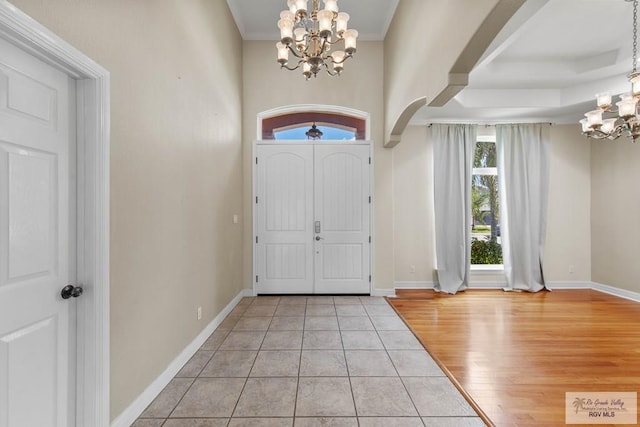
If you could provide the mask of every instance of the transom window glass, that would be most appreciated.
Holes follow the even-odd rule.
[[[471,201],[473,221],[472,226],[471,265],[503,265],[500,226],[500,204],[498,187],[499,181],[496,160],[496,150],[495,137],[480,137],[476,144],[473,167]]]
[[[366,137],[366,120],[363,118],[332,112],[320,112],[309,111],[305,112],[290,113],[264,118],[262,121],[262,140],[305,140],[308,138],[306,132],[309,131],[314,124],[323,133],[319,140],[364,140]]]
[[[322,132],[321,140],[356,140],[356,134],[354,130],[340,128],[325,124],[316,124],[318,130]],[[307,139],[306,133],[314,123],[306,123],[295,127],[291,127],[283,129],[274,129],[273,134],[275,140],[296,140]]]

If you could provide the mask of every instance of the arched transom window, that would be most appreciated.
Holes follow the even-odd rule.
[[[362,118],[337,113],[325,112],[310,112],[287,113],[262,119],[262,140],[296,140],[307,139],[307,133],[314,124],[322,133],[321,140],[362,140],[366,139],[366,120]]]

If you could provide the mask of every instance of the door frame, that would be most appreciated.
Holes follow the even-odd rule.
[[[110,421],[109,409],[109,157],[110,135],[110,77],[108,71],[5,0],[0,0],[0,37],[65,73],[76,81],[77,202],[77,280],[85,289],[83,296],[77,300],[76,409],[76,426],[108,426]]]
[[[369,232],[371,237],[371,241],[369,253],[369,267],[371,278],[369,286],[369,294],[372,295],[375,288],[375,275],[373,266],[375,238],[375,229],[374,216],[375,206],[374,169],[375,165],[374,152],[374,141],[368,140],[361,140],[348,141],[332,140],[317,141],[307,140],[254,140],[252,146],[252,220],[252,255],[253,259],[252,266],[252,284],[251,288],[254,296],[258,295],[256,287],[257,285],[256,278],[258,274],[257,255],[257,248],[256,239],[258,235],[257,212],[256,202],[257,198],[257,145],[276,145],[280,146],[293,145],[305,145],[310,146],[321,145],[325,146],[332,145],[340,146],[351,145],[365,145],[369,147],[369,154],[371,161],[371,166],[369,169],[369,189],[371,196],[371,202],[369,205]],[[367,134],[369,127],[367,114]]]

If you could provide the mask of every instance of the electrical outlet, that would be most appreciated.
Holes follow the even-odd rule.
[[[200,306],[198,307],[197,308],[197,320],[201,320],[202,318],[202,307]]]
[[[569,274],[574,274],[575,270],[574,265],[569,265]]]
[[[238,214],[234,214],[233,217],[233,223],[236,224],[239,222],[239,218]]]
[[[411,265],[410,267],[410,271],[409,272],[413,274],[414,273],[416,272],[416,268],[415,265]]]

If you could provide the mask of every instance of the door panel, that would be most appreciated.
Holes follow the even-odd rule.
[[[257,285],[258,293],[311,293],[313,289],[313,247],[312,240],[313,184],[313,146],[278,146],[266,145],[257,147],[258,164],[256,169],[257,173],[257,189],[258,201],[255,212],[259,236],[256,253],[256,260],[258,280]]]
[[[50,317],[4,336],[0,340],[0,364],[1,368],[0,379],[5,385],[0,393],[5,408],[9,408],[7,426],[45,426],[52,425],[52,421],[56,419],[57,390],[56,371],[56,358],[50,358],[50,354],[56,354],[57,328],[55,317]],[[40,402],[43,406],[38,406],[36,411],[32,402]],[[33,375],[34,371],[40,373],[37,377]]]
[[[56,180],[55,171],[56,157],[23,149],[17,150],[13,147],[4,146],[0,148],[7,157],[7,180],[9,205],[8,222],[8,274],[7,283],[25,279],[30,276],[41,275],[50,275],[56,263],[56,226],[53,213],[55,208]]]
[[[75,304],[60,297],[62,287],[75,281],[75,183],[72,178],[75,174],[75,83],[68,76],[0,39],[0,427],[28,426],[63,427],[75,425],[74,403],[75,399]]]
[[[337,145],[329,146],[317,145],[315,149],[314,181],[315,185],[315,220],[320,222],[320,233],[316,233],[315,246],[315,293],[369,293],[370,255],[370,219],[369,198],[370,194],[369,155],[369,147],[357,145]]]

